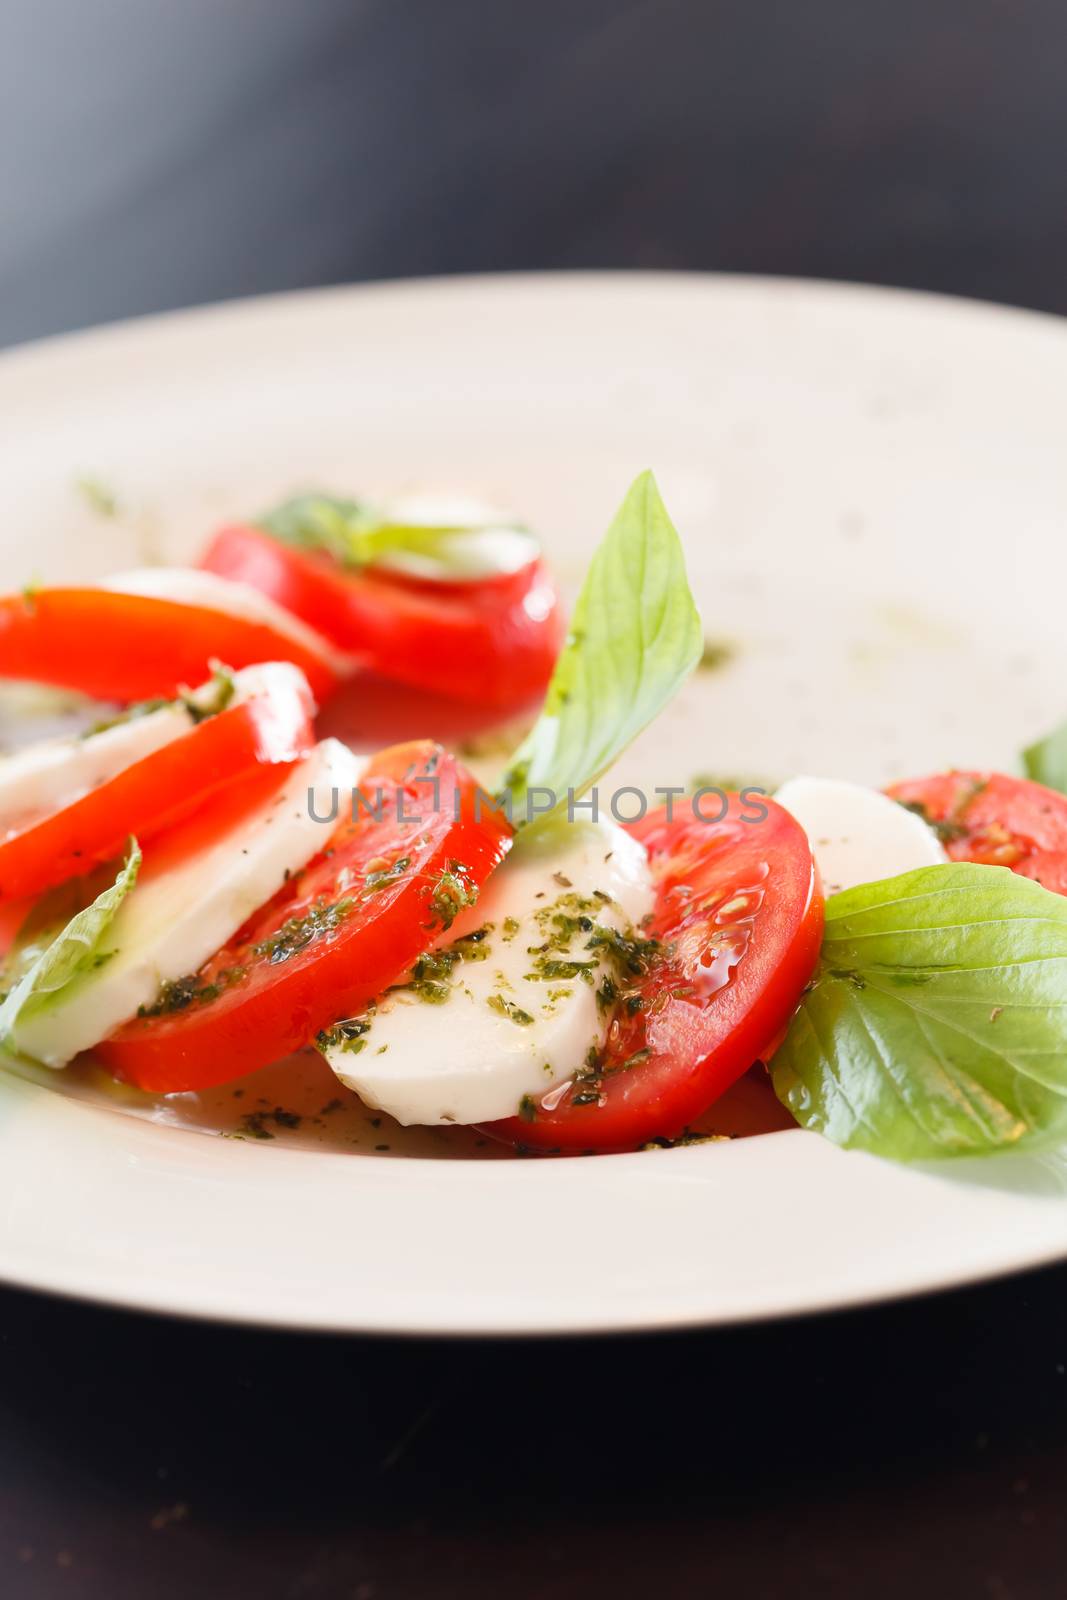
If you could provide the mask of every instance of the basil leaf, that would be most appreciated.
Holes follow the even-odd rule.
[[[1029,746],[1022,753],[1023,766],[1027,777],[1059,792],[1067,793],[1067,724],[1064,724],[1044,739]]]
[[[577,795],[588,789],[668,702],[702,656],[704,645],[701,623],[688,584],[682,547],[650,471],[636,478],[591,563],[573,615],[569,637],[559,657],[539,720],[521,745],[503,781],[512,798],[514,819],[521,822],[529,789],[544,788],[556,795],[556,806],[538,817],[539,824],[566,804],[568,789]]]
[[[902,1160],[987,1153],[1067,1133],[1067,899],[1003,868],[952,862],[844,891],[828,900],[826,927],[817,973],[771,1066],[774,1090],[803,1126],[818,1130],[840,1145]]]
[[[303,549],[325,551],[344,565],[362,565],[369,558],[365,553],[365,534],[378,523],[370,507],[360,502],[319,494],[305,494],[291,499],[258,518],[258,525],[283,542]]]
[[[233,671],[218,660],[212,660],[212,679],[194,691],[184,691],[175,698],[158,697],[132,703],[115,715],[96,722],[81,731],[77,736],[81,739],[87,739],[155,713],[179,705],[183,706],[194,726],[217,715],[231,704],[237,693],[237,685]]]
[[[212,678],[199,691],[182,693],[178,698],[195,726],[220,714],[231,705],[238,692],[234,672],[218,660],[212,660]]]
[[[429,578],[475,579],[499,572],[515,571],[537,557],[537,542],[527,531],[498,517],[442,523],[414,521],[403,516],[404,507],[398,502],[395,516],[388,507],[320,494],[306,494],[289,500],[259,518],[258,525],[285,543],[302,549],[325,552],[349,570],[377,564]],[[484,535],[492,536],[487,547]]]
[[[136,840],[131,838],[128,857],[113,883],[76,914],[38,954],[0,1006],[0,1044],[16,1050],[15,1035],[19,1025],[46,1010],[55,998],[71,984],[103,964],[112,953],[101,950],[101,943],[120,906],[136,882],[141,860],[141,852]]]

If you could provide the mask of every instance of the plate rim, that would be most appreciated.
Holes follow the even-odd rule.
[[[122,353],[144,341],[180,337],[187,329],[320,310],[373,299],[438,298],[459,294],[519,296],[615,290],[653,294],[685,288],[702,293],[735,290],[831,303],[844,300],[878,309],[924,307],[943,316],[972,318],[990,328],[1027,327],[1060,337],[1067,331],[1067,319],[1050,312],[979,299],[903,287],[800,277],[735,273],[589,269],[540,272],[480,273],[376,280],[241,297],[141,315],[17,343],[0,350],[0,385],[6,386],[22,370]],[[125,1310],[237,1325],[372,1336],[549,1338],[734,1326],[844,1311],[957,1289],[1046,1267],[1067,1258],[1067,1231],[1062,1242],[1039,1244],[978,1264],[922,1274],[895,1288],[834,1289],[777,1309],[772,1306],[713,1314],[696,1304],[689,1312],[608,1311],[603,1321],[571,1318],[524,1327],[443,1318],[432,1326],[399,1320],[376,1322],[328,1321],[316,1313],[288,1315],[277,1308],[226,1309],[181,1303],[131,1286],[126,1293],[10,1270],[0,1261],[0,1280],[14,1287]],[[256,1157],[271,1161],[279,1152],[260,1150]],[[34,1093],[55,1100],[47,1089],[29,1085]],[[612,1162],[635,1162],[637,1156],[617,1156]],[[189,1136],[176,1130],[156,1130],[184,1139]],[[793,1141],[803,1136],[798,1129],[785,1131]],[[683,1155],[681,1150],[666,1152],[672,1161]],[[761,1142],[780,1137],[768,1133]]]
[[[539,270],[523,269],[375,278],[235,296],[142,313],[21,340],[0,347],[0,365],[46,357],[138,335],[152,335],[197,322],[269,314],[288,307],[313,306],[372,296],[386,298],[428,294],[536,290],[549,286],[602,288],[635,287],[653,289],[669,286],[750,289],[874,303],[921,306],[951,314],[975,314],[997,324],[1010,320],[1067,331],[1067,315],[1014,303],[900,285],[802,275],[690,269],[603,268],[562,268]]]

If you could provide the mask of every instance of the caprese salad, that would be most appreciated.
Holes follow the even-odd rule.
[[[1027,777],[954,771],[878,791],[840,780],[795,776],[778,789],[628,791],[628,822],[597,787],[618,756],[669,701],[705,650],[680,544],[650,473],[634,483],[593,560],[562,647],[559,597],[528,532],[480,507],[405,503],[384,509],[312,495],[216,535],[199,569],[148,569],[93,587],[36,589],[0,599],[0,674],[71,687],[117,706],[77,736],[31,744],[0,760],[0,1046],[10,1056],[61,1069],[88,1051],[122,1081],[164,1096],[231,1082],[305,1047],[318,1052],[344,1087],[404,1124],[473,1125],[524,1152],[621,1152],[676,1141],[755,1063],[798,1122],[848,1146],[902,1159],[986,1153],[1067,1137],[1067,741],[1061,734],[1026,752]],[[519,706],[547,686],[542,712],[488,794],[454,753],[428,738],[359,756],[339,740],[315,738],[316,701],[366,668],[414,686],[439,686],[498,708]]]

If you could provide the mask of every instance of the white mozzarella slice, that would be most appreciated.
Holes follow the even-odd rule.
[[[202,569],[181,567],[147,567],[132,570],[110,577],[98,586],[109,590],[140,595],[216,611],[267,627],[323,660],[339,676],[350,676],[355,667],[353,658],[335,649],[323,635],[253,586]]]
[[[116,777],[121,772],[189,732],[195,723],[187,702],[207,708],[219,690],[214,679],[190,692],[185,701],[175,700],[155,711],[135,715],[97,733],[41,741],[0,759],[0,842],[33,820],[53,814]],[[250,667],[234,674],[234,694],[227,704],[234,707],[256,696],[301,688],[312,704],[303,673],[290,663],[271,663]]]
[[[406,526],[463,530],[450,535],[447,546],[447,561],[432,553],[415,550],[390,550],[376,560],[375,566],[437,581],[470,581],[515,573],[538,558],[540,547],[536,537],[516,525],[512,515],[485,503],[457,495],[424,493],[391,500],[379,513],[390,522]]]
[[[368,1031],[354,1039],[335,1031],[322,1049],[332,1070],[371,1107],[385,1110],[405,1124],[440,1124],[490,1121],[517,1113],[524,1096],[538,1097],[572,1076],[604,1034],[605,1020],[598,1008],[596,991],[605,972],[597,951],[588,949],[589,930],[578,930],[563,948],[551,951],[550,960],[599,963],[583,977],[546,979],[537,975],[538,950],[557,929],[553,916],[574,917],[577,909],[601,925],[629,932],[652,909],[654,894],[644,848],[613,823],[580,822],[546,830],[540,841],[529,840],[492,875],[475,907],[439,942],[438,951],[464,951],[451,968],[443,1001],[432,1003],[415,990],[399,987],[390,990],[367,1016]],[[471,941],[470,933],[486,928],[484,939]]]
[[[921,818],[877,790],[849,782],[801,776],[787,781],[773,798],[798,821],[808,835],[826,895],[921,867],[946,861],[947,857],[935,833]]]
[[[14,1027],[14,1048],[50,1067],[59,1067],[108,1036],[157,997],[162,983],[193,973],[228,941],[254,911],[272,897],[292,873],[302,868],[324,845],[328,831],[318,818],[332,815],[335,790],[339,791],[341,812],[366,763],[336,740],[326,740],[294,768],[273,798],[194,856],[156,871],[147,860],[141,879],[120,908],[106,936],[106,948],[114,952],[98,970],[71,984],[47,1010]]]

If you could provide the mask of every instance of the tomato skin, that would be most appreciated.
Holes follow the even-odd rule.
[[[673,947],[666,960],[635,981],[630,994],[640,996],[646,1007],[633,1013],[622,1000],[615,1004],[597,1081],[549,1091],[528,1120],[517,1117],[484,1126],[483,1132],[523,1147],[555,1151],[626,1151],[657,1138],[675,1138],[759,1059],[766,1059],[780,1040],[816,964],[823,930],[823,896],[807,839],[794,819],[768,799],[764,821],[751,821],[750,802],[733,795],[727,816],[719,823],[698,823],[688,813],[671,821],[666,806],[628,829],[646,846],[656,888],[656,904],[648,934]],[[652,1055],[640,1064],[618,1071],[620,1064],[646,1048]],[[593,1103],[575,1103],[576,1093],[591,1096]]]
[[[93,1052],[119,1077],[149,1091],[165,1093],[198,1089],[240,1077],[309,1043],[322,1028],[357,1014],[413,964],[441,930],[430,901],[440,874],[459,861],[472,884],[479,888],[510,847],[512,833],[503,815],[477,805],[475,781],[456,759],[430,740],[388,748],[372,759],[359,787],[373,806],[379,787],[384,798],[381,822],[361,811],[357,821],[345,820],[334,830],[324,851],[251,918],[233,940],[200,971],[207,982],[240,968],[245,974],[210,1002],[154,1017],[131,1020]],[[256,950],[292,920],[347,898],[356,907],[325,932],[280,961]],[[412,864],[401,876],[368,894],[364,879],[376,857],[390,861],[407,856]],[[423,775],[429,763],[439,782],[436,792]]]
[[[27,594],[0,596],[0,677],[32,680],[74,690],[102,700],[130,702],[157,697],[174,697],[182,688],[208,679],[213,659],[222,659],[234,670],[268,661],[290,661],[303,670],[315,696],[320,701],[337,686],[337,675],[327,660],[266,625],[207,608],[115,590],[55,587]]]
[[[1067,797],[1031,780],[1003,774],[974,771],[951,771],[920,779],[895,783],[885,790],[894,799],[919,809],[943,836],[943,845],[950,859],[1005,866],[1055,892],[1067,895]]]
[[[272,766],[278,778],[314,745],[314,703],[305,684],[276,684],[269,695],[255,695],[189,728],[187,733],[131,765],[72,804],[21,829],[0,843],[0,900],[35,895],[121,855],[131,834],[143,845],[259,767]]]
[[[558,593],[542,563],[536,562],[516,573],[486,581],[450,585],[411,579],[392,574],[344,571],[328,554],[294,549],[253,526],[235,525],[220,529],[199,563],[206,569],[257,588],[383,676],[489,706],[513,707],[525,704],[544,692],[563,639],[563,617]]]

